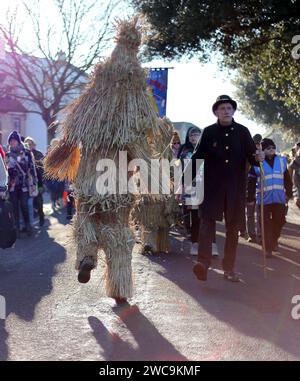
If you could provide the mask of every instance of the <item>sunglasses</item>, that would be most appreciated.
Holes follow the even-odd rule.
[[[172,144],[174,145],[180,145],[180,142],[176,142],[174,143]]]
[[[275,149],[277,148],[274,146],[270,146],[264,149],[268,150]]]

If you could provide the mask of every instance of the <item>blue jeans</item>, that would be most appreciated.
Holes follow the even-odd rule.
[[[34,224],[34,212],[33,203],[33,199],[34,198],[30,197],[28,199],[28,206],[29,218],[29,222],[32,227]]]

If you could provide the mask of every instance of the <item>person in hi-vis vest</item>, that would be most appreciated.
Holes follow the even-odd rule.
[[[289,172],[288,173],[286,158],[276,155],[276,146],[273,140],[265,138],[260,142],[265,154],[265,159],[262,164],[264,173],[263,176],[263,201],[261,198],[261,174],[260,167],[252,167],[249,173],[248,182],[248,190],[253,189],[252,194],[248,194],[248,198],[256,199],[257,204],[260,206],[262,201],[264,206],[264,227],[265,235],[266,257],[272,257],[272,251],[278,251],[278,240],[280,236],[282,227],[285,223],[285,209],[287,201],[293,196],[292,191],[292,183]],[[256,192],[255,187],[251,186],[251,182],[256,182]]]

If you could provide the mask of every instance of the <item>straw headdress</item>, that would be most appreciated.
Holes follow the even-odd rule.
[[[122,149],[126,146],[136,143],[140,140],[144,141],[150,130],[159,130],[157,117],[146,89],[146,74],[139,62],[137,56],[141,40],[141,32],[138,22],[138,17],[128,20],[117,20],[115,25],[117,30],[115,39],[116,45],[110,57],[96,65],[90,81],[82,95],[67,107],[65,119],[63,125],[64,136],[59,146],[54,148],[48,156],[45,163],[48,175],[58,178],[67,178],[72,179],[78,168],[79,162],[78,147],[81,146],[81,155],[89,155],[93,152],[101,152],[105,155],[111,148]],[[67,169],[71,162],[73,166],[68,173]]]
[[[130,20],[116,21],[116,45],[110,57],[96,66],[89,85],[84,93],[70,107],[70,111],[64,122],[65,138],[66,142],[73,146],[78,146],[80,142],[86,150],[97,151],[102,148],[106,150],[114,146],[121,148],[125,145],[134,142],[144,135],[147,128],[156,128],[157,118],[151,104],[150,98],[147,92],[145,73],[138,60],[137,56],[141,40],[141,33],[138,26],[138,21],[136,17]]]

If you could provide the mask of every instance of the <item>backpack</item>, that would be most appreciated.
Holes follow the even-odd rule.
[[[4,200],[0,198],[0,248],[4,249],[9,248],[15,243],[17,237],[16,230],[15,220],[13,212],[13,208],[12,204],[8,201]]]

